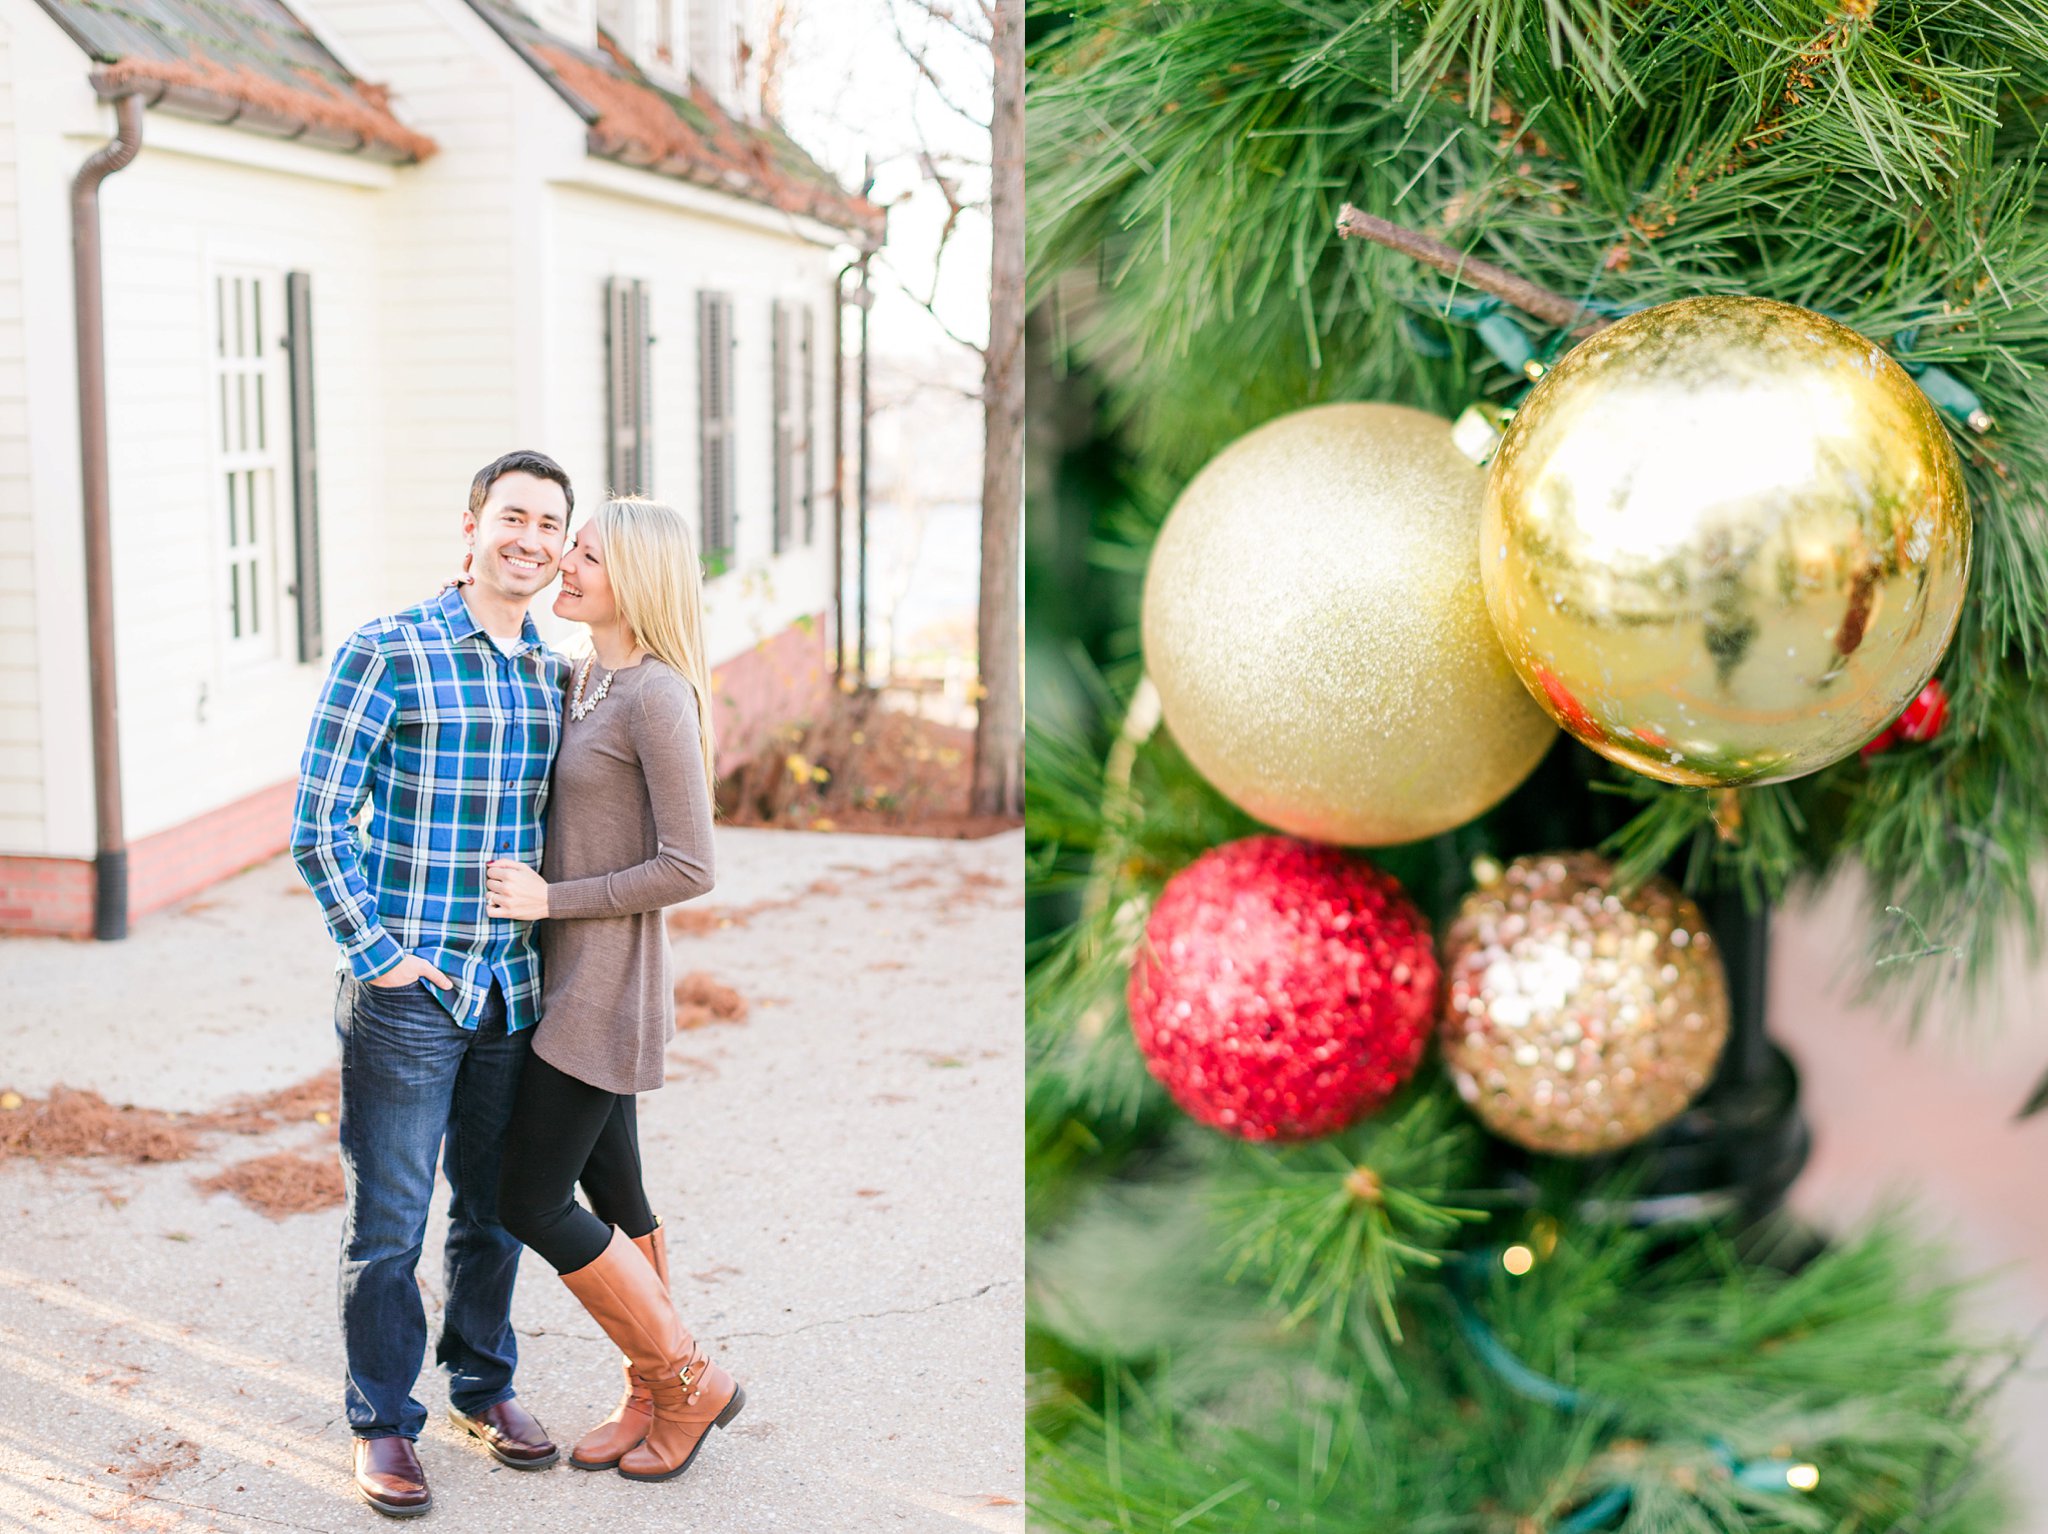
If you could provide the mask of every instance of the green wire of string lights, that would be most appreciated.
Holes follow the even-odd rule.
[[[1571,330],[1551,328],[1532,336],[1503,300],[1493,297],[1459,297],[1426,308],[1431,316],[1469,324],[1486,350],[1503,366],[1527,381],[1514,395],[1509,404],[1518,405],[1533,385],[1576,340]],[[1994,424],[1975,391],[1948,370],[1912,356],[1920,335],[1917,326],[1895,332],[1888,351],[1915,379],[1930,401],[1947,416],[1976,435],[1988,432]],[[1450,350],[1415,322],[1404,325],[1403,333],[1420,355],[1446,357]],[[1587,314],[1610,320],[1641,310],[1649,305],[1622,306],[1592,301],[1582,306]],[[1848,324],[1841,316],[1823,309],[1815,311]]]
[[[1461,1333],[1479,1360],[1516,1395],[1563,1412],[1588,1412],[1610,1417],[1621,1415],[1617,1405],[1589,1395],[1542,1374],[1514,1353],[1480,1314],[1475,1293],[1480,1281],[1496,1267],[1517,1278],[1533,1269],[1537,1258],[1533,1248],[1523,1242],[1471,1252],[1457,1261],[1447,1286]],[[1819,1483],[1819,1469],[1809,1462],[1773,1457],[1744,1460],[1726,1441],[1716,1438],[1706,1443],[1737,1484],[1762,1493],[1811,1492]],[[1585,1503],[1557,1526],[1559,1534],[1595,1534],[1626,1513],[1633,1499],[1628,1487],[1614,1485]]]

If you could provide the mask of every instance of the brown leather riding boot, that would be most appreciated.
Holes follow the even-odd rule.
[[[725,1427],[744,1406],[744,1392],[728,1373],[706,1357],[680,1319],[665,1287],[657,1280],[653,1267],[616,1228],[610,1243],[596,1261],[562,1277],[563,1282],[630,1361],[636,1373],[649,1381],[653,1409],[645,1441],[620,1458],[619,1474],[635,1480],[666,1480],[688,1469],[711,1426]]]
[[[615,1468],[622,1456],[646,1437],[653,1415],[651,1386],[636,1373],[630,1358],[624,1359],[625,1391],[613,1413],[574,1446],[570,1462],[577,1468],[595,1471]],[[655,1229],[646,1236],[631,1238],[653,1269],[664,1293],[669,1291],[669,1270],[664,1227],[658,1221]]]
[[[692,1341],[689,1361],[675,1376],[662,1378],[653,1385],[654,1411],[648,1437],[619,1461],[618,1473],[625,1478],[643,1481],[662,1481],[682,1474],[689,1467],[711,1427],[725,1427],[739,1414],[745,1403],[744,1391],[721,1366],[709,1359]]]

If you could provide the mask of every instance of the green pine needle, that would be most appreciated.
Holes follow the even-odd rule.
[[[1327,1328],[1343,1330],[1353,1301],[1364,1302],[1392,1342],[1403,1337],[1396,1309],[1403,1279],[1413,1271],[1437,1269],[1451,1249],[1449,1242],[1462,1225],[1485,1219],[1485,1210],[1451,1203],[1453,1182],[1469,1182],[1475,1172],[1476,1135],[1466,1114],[1446,1092],[1414,1094],[1404,1108],[1389,1108],[1355,1129],[1304,1146],[1239,1146],[1218,1171],[1211,1190],[1230,1280],[1252,1272],[1269,1283],[1268,1300],[1286,1309],[1288,1326],[1320,1313]]]

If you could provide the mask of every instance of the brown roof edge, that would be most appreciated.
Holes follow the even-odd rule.
[[[258,73],[244,66],[230,67],[196,54],[184,60],[129,59],[93,69],[89,78],[103,100],[147,86],[147,102],[181,114],[245,128],[284,139],[360,154],[390,163],[421,161],[438,151],[434,140],[405,126],[389,110],[385,91],[365,84],[354,93],[311,71],[299,71],[307,83],[300,87]]]
[[[829,182],[792,174],[777,162],[767,141],[724,113],[694,81],[691,99],[711,130],[706,135],[688,122],[660,91],[606,70],[559,47],[541,46],[534,50],[567,89],[589,104],[594,116],[586,136],[591,153],[800,216],[806,216],[845,232],[858,244],[879,246],[885,230],[885,210]]]

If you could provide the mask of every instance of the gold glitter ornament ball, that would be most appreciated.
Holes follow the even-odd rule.
[[[1312,407],[1271,421],[1228,446],[1184,490],[1155,542],[1144,589],[1142,643],[1166,723],[1195,766],[1224,795],[1266,824],[1324,843],[1375,846],[1415,840],[1463,824],[1500,801],[1532,771],[1554,737],[1553,727],[1515,679],[1486,613],[1478,579],[1478,525],[1486,475],[1453,445],[1449,422],[1395,405],[1350,403]]]
[[[1459,1093],[1491,1132],[1536,1152],[1587,1156],[1631,1145],[1676,1118],[1710,1081],[1728,1036],[1729,1004],[1723,965],[1695,905],[1664,879],[1653,879],[1625,897],[1613,892],[1613,865],[1589,853],[1520,858],[1465,899],[1443,945],[1446,985],[1441,1041],[1445,1064]]]
[[[1811,773],[1854,752],[1900,714],[1931,677],[1959,620],[1972,528],[1960,463],[1939,414],[1903,368],[1868,338],[1805,308],[1749,297],[1700,297],[1640,311],[1583,342],[1540,382],[1512,419],[1491,466],[1480,562],[1488,606],[1510,659],[1533,695],[1574,736],[1612,761],[1665,782],[1699,787],[1770,783]]]

